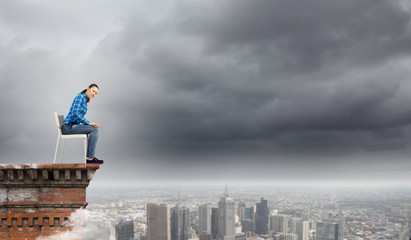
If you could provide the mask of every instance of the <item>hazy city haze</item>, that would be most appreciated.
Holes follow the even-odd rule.
[[[0,163],[52,162],[56,138],[53,113],[67,114],[74,96],[93,82],[100,86],[99,94],[89,104],[86,118],[102,126],[96,154],[106,162],[95,177],[96,183],[178,181],[328,181],[355,181],[359,180],[387,182],[394,181],[408,183],[411,172],[411,67],[411,29],[409,1],[342,0],[270,0],[252,1],[246,0],[108,1],[31,1],[0,1],[0,151]],[[81,161],[82,152],[81,143],[73,140],[66,143],[64,162]]]

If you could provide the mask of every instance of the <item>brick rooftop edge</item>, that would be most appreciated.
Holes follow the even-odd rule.
[[[0,164],[0,239],[12,239],[29,240],[44,236],[54,236],[58,239],[57,234],[73,231],[73,224],[75,220],[70,218],[71,213],[80,208],[84,208],[87,206],[86,197],[86,189],[93,177],[95,172],[100,166],[97,164]],[[74,234],[75,237],[66,237],[63,239],[82,239],[82,233]]]

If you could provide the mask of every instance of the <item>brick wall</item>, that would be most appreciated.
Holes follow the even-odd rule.
[[[76,219],[70,218],[71,214],[78,209],[87,207],[86,196],[86,189],[93,177],[95,172],[100,166],[95,164],[0,164],[0,239],[35,239],[39,237],[51,236],[72,231]],[[81,239],[81,232],[73,237],[56,237],[56,239]]]

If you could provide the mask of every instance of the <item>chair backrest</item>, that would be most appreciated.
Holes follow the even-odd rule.
[[[64,119],[64,115],[58,115],[57,112],[54,113],[55,117],[56,127],[58,128],[58,132],[63,124]]]

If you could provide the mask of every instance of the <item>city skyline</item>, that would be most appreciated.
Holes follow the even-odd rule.
[[[248,239],[268,238],[272,235],[274,239],[281,239],[282,234],[291,237],[295,234],[293,239],[316,239],[338,240],[343,238],[351,240],[364,239],[408,239],[409,233],[410,205],[409,206],[410,190],[369,190],[340,192],[336,191],[318,191],[314,192],[292,191],[279,191],[272,188],[264,189],[243,187],[234,189],[228,194],[233,197],[228,202],[235,203],[235,231],[237,240],[243,239],[245,234]],[[125,216],[135,221],[135,239],[140,240],[144,239],[148,218],[146,218],[148,202],[156,205],[160,203],[169,206],[177,204],[189,209],[192,229],[191,233],[192,239],[197,239],[201,233],[198,228],[202,215],[199,208],[205,204],[211,206],[216,217],[211,219],[212,225],[220,222],[219,217],[224,218],[224,214],[216,214],[224,210],[226,190],[214,188],[210,189],[195,188],[179,193],[173,189],[132,191],[117,195],[97,194],[90,197],[99,199],[89,205],[89,217],[90,229],[97,224],[107,229],[107,220],[113,226]],[[246,207],[257,208],[261,198],[267,200],[270,218],[269,231],[268,235],[256,235],[254,224],[248,224],[258,221],[250,216],[241,221],[240,206]],[[91,233],[100,234],[93,230]],[[112,229],[109,234],[114,234]],[[173,212],[170,208],[169,213]]]
[[[70,1],[59,2],[44,0],[34,3],[28,0],[12,1],[7,0],[0,3],[0,100],[0,163],[52,163],[57,133],[53,121],[54,112],[66,115],[76,94],[94,82],[100,86],[99,95],[89,102],[86,118],[102,126],[96,150],[98,157],[106,161],[92,183],[99,186],[190,182],[197,183],[208,182],[236,184],[240,182],[298,184],[311,183],[345,185],[367,184],[379,186],[402,185],[411,186],[411,81],[409,64],[411,60],[411,31],[410,2],[405,0],[323,1],[274,0],[270,1],[226,0],[222,1],[190,0],[166,1]],[[82,162],[82,142],[67,142],[63,162]]]

